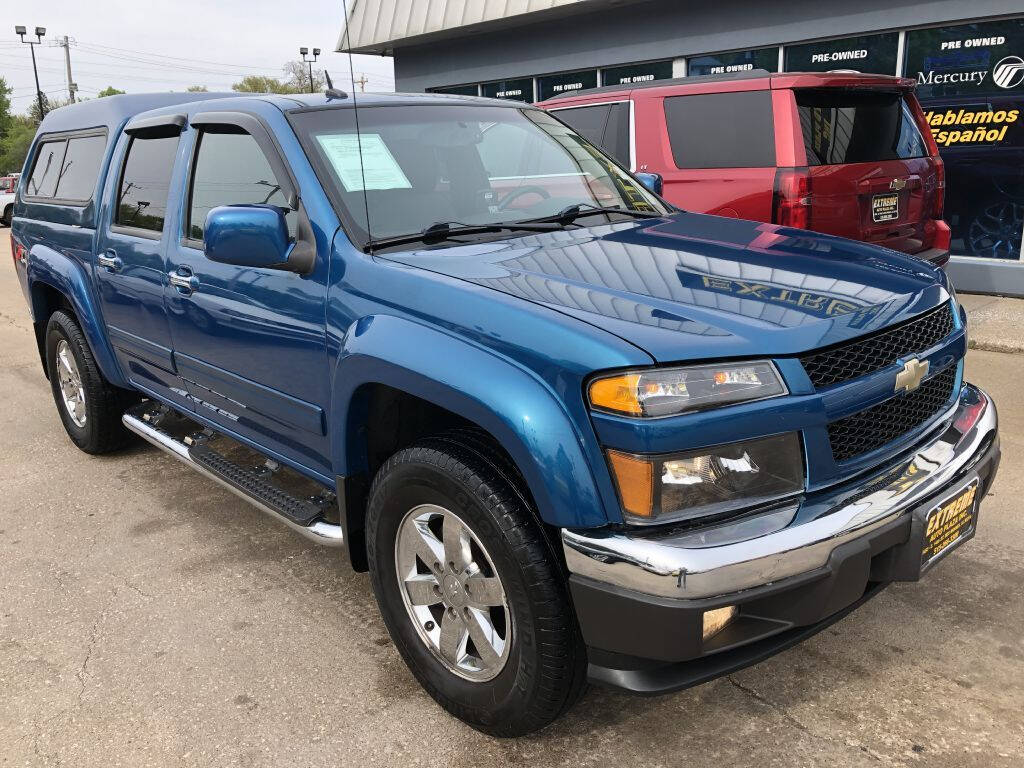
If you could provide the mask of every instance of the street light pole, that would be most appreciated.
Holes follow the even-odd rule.
[[[308,63],[309,71],[309,92],[314,94],[313,65],[322,51],[318,48],[312,48],[312,59],[307,59],[307,55],[309,51],[308,47],[300,47],[299,52],[302,57],[302,61]]]
[[[36,89],[37,97],[40,113],[40,122],[45,115],[45,110],[43,102],[43,95],[40,88],[36,60],[34,53],[34,49],[36,45],[41,43],[42,38],[46,32],[45,27],[36,27],[34,31],[37,38],[37,42],[25,41],[24,37],[27,33],[26,27],[19,25],[15,27],[15,33],[20,37],[21,42],[30,46]]]

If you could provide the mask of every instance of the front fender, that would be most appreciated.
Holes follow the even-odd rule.
[[[130,386],[122,375],[104,329],[97,299],[85,268],[81,261],[41,244],[35,244],[28,253],[27,274],[32,315],[35,323],[43,322],[51,308],[44,286],[55,289],[70,302],[95,359],[105,378],[115,386],[126,387]]]
[[[332,432],[332,451],[341,475],[358,474],[367,470],[365,453],[355,439],[362,416],[354,395],[366,384],[382,384],[432,402],[476,424],[497,440],[515,461],[528,484],[542,520],[554,526],[597,527],[620,518],[617,511],[608,510],[610,479],[602,491],[599,472],[595,477],[586,449],[596,441],[581,434],[580,423],[589,428],[584,411],[581,422],[573,418],[567,405],[536,375],[504,358],[464,340],[402,318],[384,315],[361,318],[346,334],[336,367],[331,411],[337,422]]]

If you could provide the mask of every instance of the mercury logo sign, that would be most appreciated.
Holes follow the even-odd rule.
[[[993,69],[993,79],[995,84],[1005,89],[1013,88],[1024,82],[1024,59],[1018,56],[1007,56],[998,62]]]

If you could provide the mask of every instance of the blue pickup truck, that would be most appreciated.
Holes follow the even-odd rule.
[[[994,480],[1000,454],[995,405],[964,379],[965,318],[946,275],[922,261],[870,245],[770,224],[691,214],[669,206],[656,194],[657,178],[633,176],[555,117],[527,105],[450,95],[345,95],[333,89],[324,95],[165,94],[116,96],[56,110],[42,122],[16,193],[11,247],[60,419],[72,441],[87,453],[111,452],[138,435],[317,543],[343,548],[353,569],[367,571],[393,643],[423,687],[447,710],[483,732],[505,736],[529,733],[560,717],[589,680],[643,694],[677,691],[755,663],[837,621],[893,581],[915,581],[975,532],[979,504]]]

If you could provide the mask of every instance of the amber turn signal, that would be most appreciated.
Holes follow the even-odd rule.
[[[628,513],[637,517],[651,518],[653,512],[653,462],[634,456],[608,449],[607,454],[623,508]]]
[[[590,401],[592,405],[610,411],[636,416],[643,416],[643,408],[637,395],[640,373],[631,373],[596,380],[591,383],[589,390]]]

